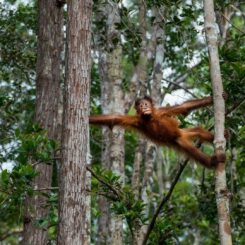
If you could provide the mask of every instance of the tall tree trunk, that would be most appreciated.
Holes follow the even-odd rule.
[[[153,25],[153,31],[151,40],[152,42],[152,47],[155,59],[154,58],[153,73],[153,80],[151,88],[151,96],[154,100],[154,102],[158,105],[160,105],[162,100],[161,95],[161,85],[163,77],[163,69],[164,56],[165,34],[163,25],[164,21],[165,12],[164,9],[166,7],[161,6],[159,7],[154,7],[152,11],[155,17],[155,19]],[[149,156],[151,160],[152,161],[150,162],[155,161],[157,166],[159,165],[158,160],[162,165],[162,161],[160,161],[161,152],[162,150],[159,151],[160,146],[157,146],[151,142],[147,142],[147,148],[149,152],[148,157],[145,158],[147,162]],[[162,168],[160,166],[157,169],[156,175],[161,174],[157,172]],[[162,179],[162,178],[158,180],[158,182],[163,184]],[[151,174],[153,177],[153,171],[154,167],[152,164],[151,170],[152,168],[152,174]]]
[[[98,206],[100,214],[98,221],[97,244],[100,245],[108,244],[111,241],[109,233],[109,218],[110,220],[109,206],[110,204],[106,197],[99,195],[98,198]],[[99,72],[102,83],[101,84],[101,105],[103,114],[109,114],[110,110],[109,108],[110,100],[110,83],[108,79],[107,58],[105,51],[99,49]],[[102,127],[102,147],[101,163],[102,167],[106,169],[110,169],[110,131],[109,127]]]
[[[61,53],[63,46],[63,33],[62,29],[63,25],[63,9],[56,6],[56,0],[45,1],[47,0],[38,0],[38,20],[39,24],[38,37],[37,72],[36,89],[36,114],[35,119],[42,127],[48,131],[48,137],[52,139],[59,139],[60,129],[60,123],[58,109],[61,92],[60,79],[61,81]],[[23,239],[23,244],[47,244],[47,228],[44,229],[37,226],[37,221],[42,218],[45,218],[48,214],[49,210],[46,205],[46,198],[42,195],[38,195],[31,197],[27,197],[25,201],[24,226]],[[52,166],[42,163],[41,163],[36,166],[36,171],[40,173],[33,181],[32,186],[36,189],[51,188],[52,174]]]
[[[120,11],[118,3],[114,2],[109,2],[111,3],[103,4],[99,12],[96,16],[97,21],[105,20],[106,26],[105,24],[106,35],[104,35],[104,29],[99,31],[98,37],[99,41],[98,45],[99,57],[99,71],[102,82],[101,87],[101,102],[103,114],[115,113],[124,114],[125,110],[124,99],[124,93],[122,87],[122,66],[121,68],[122,57],[121,36],[115,25],[121,22],[119,11]],[[124,174],[124,130],[115,126],[112,130],[105,128],[102,129],[102,156],[101,161],[103,167],[111,169],[123,178]],[[98,197],[100,211],[101,215],[98,220],[98,235],[97,244],[114,244],[118,245],[122,244],[123,238],[123,222],[121,217],[116,217],[115,215],[111,215],[108,211],[109,203],[103,196]],[[105,40],[107,45],[105,49],[101,40]]]
[[[110,91],[107,92],[110,94],[109,99],[109,107],[110,113],[125,114],[124,95],[122,84],[122,69],[121,65],[122,61],[122,50],[120,33],[116,28],[116,24],[120,23],[119,4],[110,2],[107,6],[107,41],[108,47],[107,60],[108,76]],[[124,129],[118,127],[114,127],[111,132],[109,137],[110,141],[109,155],[110,161],[110,165],[111,170],[122,177],[122,181],[124,181]],[[111,215],[109,220],[109,224],[110,236],[111,240],[110,244],[114,245],[118,245],[123,244],[123,222],[122,218],[117,216]]]
[[[67,23],[68,21],[67,34],[66,69],[64,111],[63,121],[62,140],[62,157],[59,175],[59,215],[58,238],[58,244],[71,245],[84,244],[82,245],[90,244],[90,197],[86,190],[90,188],[90,176],[86,170],[86,166],[89,160],[89,127],[88,123],[89,111],[90,80],[91,64],[91,30],[92,0],[67,0]]]
[[[151,92],[150,94],[156,104],[160,104],[161,98],[161,82],[163,73],[163,69],[162,65],[164,56],[164,43],[158,41],[164,39],[164,31],[160,25],[162,22],[163,11],[162,7],[157,9],[155,7],[152,11],[154,15],[155,19],[153,26],[152,32],[152,36],[150,42],[148,46],[148,57],[155,57],[154,61],[153,70],[153,80],[150,88]],[[149,202],[150,197],[149,197],[148,193],[152,193],[154,164],[156,163],[157,151],[157,146],[153,142],[147,141],[145,145],[145,159],[144,176],[142,186],[142,199],[146,204],[149,203],[146,207],[146,211],[145,215],[149,216],[150,207]],[[138,231],[135,231],[134,244],[142,244],[146,232],[147,226],[143,225]],[[138,159],[139,157],[139,153],[137,153]],[[147,62],[145,65],[147,66]],[[139,164],[135,165],[138,166]],[[147,78],[144,79],[147,80]]]
[[[224,124],[225,118],[225,106],[223,96],[223,87],[220,68],[218,50],[218,37],[216,27],[214,8],[213,0],[204,0],[204,4],[205,28],[207,41],[208,45],[210,65],[210,72],[212,84],[214,100],[214,108],[215,130],[215,139],[214,137],[215,153],[218,154],[224,154],[225,152]],[[216,175],[215,183],[216,199],[218,211],[219,228],[220,244],[225,245],[231,245],[232,243],[231,231],[230,222],[229,199],[229,194],[226,183],[225,162],[219,162],[215,170],[215,177]]]
[[[108,57],[109,78],[112,86],[111,103],[111,113],[124,114],[125,110],[124,109],[124,95],[122,87],[122,76],[121,69],[122,48],[120,44],[119,44]],[[119,127],[113,127],[110,137],[110,158],[111,168],[113,172],[122,177],[122,181],[124,181],[124,134],[125,130]],[[110,220],[110,224],[111,244],[114,245],[118,245],[123,244],[123,221],[121,217],[117,216],[111,216]]]

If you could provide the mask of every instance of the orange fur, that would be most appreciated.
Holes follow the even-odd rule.
[[[196,138],[198,138],[202,141],[212,142],[214,137],[211,133],[201,127],[181,129],[175,115],[181,114],[186,115],[192,110],[212,104],[212,96],[201,99],[188,101],[180,105],[169,107],[154,108],[152,99],[148,97],[136,100],[135,106],[137,113],[135,116],[121,115],[104,115],[90,116],[89,121],[91,124],[108,126],[111,128],[116,125],[126,128],[131,128],[138,131],[154,142],[160,145],[166,145],[184,153],[189,157],[197,161],[207,168],[211,168],[215,166],[219,160],[224,160],[225,156],[209,156],[204,153],[195,146],[192,141]]]

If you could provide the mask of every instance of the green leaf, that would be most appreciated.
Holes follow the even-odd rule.
[[[1,177],[2,181],[4,184],[8,184],[9,180],[9,174],[7,170],[6,169],[1,172]]]

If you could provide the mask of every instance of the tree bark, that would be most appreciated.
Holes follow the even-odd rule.
[[[38,20],[39,24],[38,35],[37,65],[36,96],[36,103],[35,116],[36,122],[40,124],[48,133],[48,138],[58,140],[60,137],[61,120],[59,120],[60,116],[58,108],[61,94],[61,88],[60,84],[61,80],[61,52],[63,48],[63,33],[62,29],[63,25],[63,9],[57,7],[56,0],[52,0],[48,1],[44,0],[38,0]],[[24,221],[23,244],[47,244],[48,237],[47,229],[38,227],[37,223],[41,218],[45,218],[48,214],[49,210],[46,205],[47,198],[41,195],[36,195],[32,197],[28,196],[25,201]],[[34,180],[32,184],[33,188],[38,189],[47,188],[51,187],[52,175],[52,166],[43,163],[37,164],[35,170],[40,173]]]
[[[99,73],[102,81],[101,88],[101,103],[103,114],[107,114],[116,113],[123,114],[125,113],[124,98],[124,92],[122,88],[122,69],[121,65],[122,59],[122,55],[121,36],[115,25],[121,22],[119,11],[120,11],[118,3],[114,2],[109,2],[102,5],[99,12],[96,16],[97,21],[105,20],[105,30],[99,30],[98,38],[99,64]],[[123,181],[124,171],[124,129],[114,127],[113,130],[106,128],[102,128],[102,155],[101,162],[102,166],[111,170],[121,176]],[[98,244],[114,244],[118,245],[122,244],[123,236],[122,218],[114,215],[110,215],[109,210],[108,212],[109,203],[103,196],[98,197],[100,211],[101,215],[98,220],[98,236],[97,240]],[[102,40],[106,41],[106,48],[101,41]]]
[[[218,38],[215,19],[214,6],[213,0],[204,0],[204,12],[205,18],[204,22],[208,46],[210,66],[210,72],[212,84],[214,100],[214,108],[215,130],[215,135],[214,139],[215,151],[216,154],[224,154],[225,152],[224,124],[225,118],[225,106],[223,96],[223,87],[220,68],[218,50]],[[226,183],[225,162],[219,162],[215,170],[215,183],[216,199],[218,211],[219,228],[220,244],[225,245],[231,245],[232,243],[231,231],[230,222],[229,199],[229,194]]]
[[[97,243],[100,245],[109,244],[111,240],[109,233],[109,223],[110,217],[109,208],[110,204],[106,197],[99,195],[98,198],[98,207],[100,214],[98,221]],[[110,110],[109,108],[110,100],[110,83],[108,78],[107,59],[106,53],[101,49],[99,47],[99,74],[102,82],[101,85],[101,105],[103,114],[109,114]],[[106,169],[110,169],[110,129],[107,127],[102,127],[102,148],[101,163],[102,167]]]
[[[124,147],[125,143],[124,138],[124,134],[125,130],[123,128],[115,127],[112,130],[110,137],[110,156],[111,170],[118,175],[121,176],[121,181],[124,181],[124,156],[125,151]],[[114,68],[116,72],[118,77],[114,77],[113,88],[112,96],[111,101],[113,105],[111,109],[111,113],[115,113],[124,114],[124,104],[122,87],[121,86],[122,82],[122,78],[118,71],[121,71],[120,65],[121,59],[121,54],[122,50],[120,46],[113,52],[118,51],[118,54],[110,54],[115,57],[114,55],[119,55],[117,58],[119,62],[117,65],[115,62],[111,65],[116,65]],[[111,216],[110,221],[110,232],[112,241],[111,242],[112,245],[118,245],[123,244],[123,221],[121,217],[117,216]],[[114,73],[112,71],[111,75]]]
[[[124,97],[124,93],[122,87],[122,69],[121,65],[122,59],[122,50],[120,33],[116,28],[116,24],[121,22],[119,11],[119,7],[118,3],[112,3],[112,2],[107,5],[107,30],[108,54],[107,60],[108,76],[109,83],[111,93],[108,91],[110,95],[110,99],[109,107],[110,113],[125,114]],[[111,132],[109,138],[110,143],[109,155],[110,161],[110,165],[111,170],[122,177],[122,181],[124,181],[124,129],[118,127],[114,127]],[[111,242],[110,244],[114,245],[118,245],[123,244],[123,221],[121,217],[117,216],[111,215],[109,222],[109,226]]]
[[[146,31],[147,33],[146,18],[146,8],[144,0],[140,0],[138,4],[139,5],[139,9],[138,20],[140,24],[139,29],[140,34],[141,38],[141,45],[140,50],[139,59],[133,73],[129,86],[129,90],[125,97],[125,106],[126,110],[128,110],[135,100],[138,92],[141,97],[141,95],[145,95],[147,90],[147,67],[149,63],[149,59],[151,58],[152,54],[150,51],[149,47],[147,45],[147,38]]]
[[[66,70],[64,109],[62,137],[62,157],[59,175],[59,215],[58,238],[58,244],[71,245],[84,244],[82,245],[90,244],[90,197],[86,190],[90,188],[90,175],[86,170],[86,165],[89,164],[89,127],[88,123],[89,113],[90,76],[91,68],[91,29],[92,7],[92,1],[88,0],[69,0],[67,3],[67,21],[68,25],[67,30]]]

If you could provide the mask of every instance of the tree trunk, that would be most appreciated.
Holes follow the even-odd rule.
[[[122,48],[119,44],[115,50],[110,54],[108,58],[109,78],[112,84],[111,105],[111,113],[124,114],[124,99],[122,87],[121,59],[122,55]],[[110,137],[110,156],[111,170],[118,175],[122,177],[121,181],[124,181],[124,135],[125,129],[118,127],[113,127]],[[121,217],[115,216],[111,216],[110,223],[110,232],[112,241],[111,242],[112,245],[118,245],[123,244],[123,221]]]
[[[122,59],[122,48],[120,40],[120,33],[116,30],[115,25],[120,22],[119,7],[117,3],[112,3],[107,5],[108,14],[107,25],[108,29],[107,36],[108,45],[110,45],[111,49],[108,53],[107,63],[108,71],[108,77],[110,84],[110,102],[109,107],[110,113],[124,114],[125,111],[124,106],[124,93],[122,87],[122,69],[121,65]],[[111,170],[122,177],[122,181],[124,181],[124,129],[116,127],[114,127],[111,132],[110,137],[110,150],[109,154],[110,160]],[[118,245],[123,244],[123,222],[122,218],[117,216],[111,215],[109,222],[110,236],[112,245]],[[115,37],[119,41],[115,43]]]
[[[100,245],[109,244],[111,240],[109,233],[109,221],[110,217],[109,208],[110,204],[106,197],[99,195],[98,198],[98,207],[100,214],[98,221],[97,244]],[[99,74],[102,82],[101,85],[101,105],[103,114],[109,114],[110,94],[111,90],[110,89],[110,84],[108,79],[107,58],[106,54],[101,50],[99,50]],[[107,127],[102,127],[102,148],[101,163],[102,167],[106,169],[110,169],[110,129]]]
[[[62,29],[63,25],[63,9],[56,6],[56,0],[52,0],[48,1],[44,0],[38,0],[38,19],[39,23],[38,38],[37,71],[36,92],[36,114],[35,119],[42,127],[48,131],[48,137],[56,140],[59,138],[61,122],[59,119],[60,116],[58,112],[59,101],[61,94],[61,88],[60,84],[61,76],[61,53],[63,46],[63,33]],[[48,235],[46,229],[37,226],[37,221],[47,216],[49,211],[46,205],[47,198],[41,195],[37,195],[32,197],[27,197],[25,201],[24,221],[23,244],[47,244]],[[51,187],[52,175],[52,166],[42,163],[41,163],[36,166],[36,171],[40,173],[33,181],[32,186],[36,189],[48,188]]]
[[[88,123],[89,113],[89,101],[91,62],[91,28],[92,6],[92,1],[88,0],[67,0],[67,23],[68,21],[67,34],[66,67],[65,92],[62,140],[62,157],[59,175],[59,215],[58,238],[58,244],[71,245],[84,244],[82,245],[90,244],[90,197],[86,190],[90,188],[90,176],[86,170],[86,166],[89,161],[89,127]]]
[[[163,69],[162,65],[164,56],[164,43],[158,41],[164,39],[164,31],[160,24],[162,23],[163,13],[163,9],[159,8],[157,9],[155,8],[151,11],[154,15],[155,19],[152,32],[152,36],[150,41],[150,45],[148,45],[148,56],[151,57],[155,57],[153,69],[153,81],[151,85],[151,92],[150,94],[156,104],[160,104],[161,98],[161,82],[163,73]],[[154,165],[156,163],[157,151],[158,147],[153,143],[147,140],[145,147],[145,159],[144,176],[142,186],[142,193],[141,199],[147,204],[146,211],[145,215],[149,217],[150,211],[149,199],[151,199],[148,193],[152,193],[154,167]],[[134,240],[134,244],[142,244],[148,226],[144,225],[137,231],[135,231],[136,234]],[[147,69],[147,63],[146,66]],[[147,78],[144,79],[147,80]],[[139,155],[139,153],[136,154]]]
[[[214,8],[213,0],[204,0],[205,29],[208,46],[209,53],[210,67],[210,72],[213,90],[214,102],[215,135],[214,141],[215,149],[215,154],[224,154],[225,152],[224,124],[225,116],[225,106],[223,96],[223,87],[220,69],[218,50],[218,37],[216,27]],[[219,228],[220,244],[225,245],[231,245],[232,243],[231,231],[230,222],[229,199],[229,194],[226,183],[225,162],[219,162],[215,170],[215,177],[216,175],[215,183],[216,199],[218,211]]]
[[[120,34],[116,27],[116,24],[120,23],[119,7],[118,3],[111,2],[107,4],[103,4],[101,9],[96,17],[97,21],[102,21],[103,18],[106,22],[106,37],[102,29],[99,31],[98,38],[102,40],[106,39],[106,48],[103,47],[104,43],[99,42],[99,67],[100,77],[102,81],[101,88],[101,102],[103,114],[117,113],[121,114],[125,114],[124,95],[122,87],[122,74],[121,70],[122,54],[121,39]],[[115,126],[112,130],[105,128],[102,129],[102,157],[101,161],[103,167],[110,169],[123,178],[124,174],[124,130]],[[114,244],[118,245],[122,244],[123,238],[123,222],[121,217],[117,217],[114,215],[110,215],[108,211],[109,203],[105,198],[100,196],[99,198],[99,207],[101,215],[98,220],[98,238],[97,240],[98,244]]]

